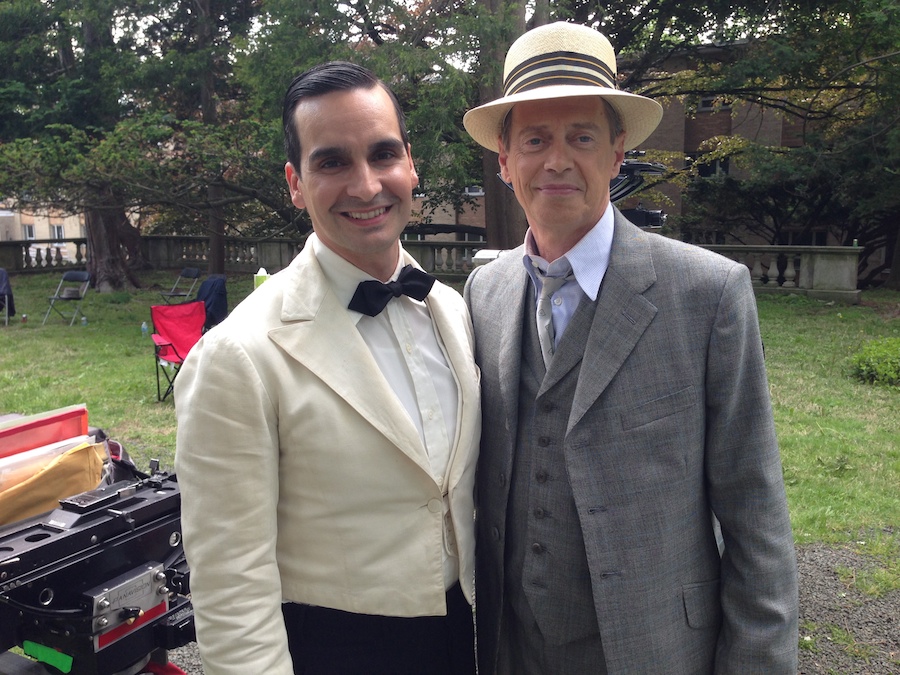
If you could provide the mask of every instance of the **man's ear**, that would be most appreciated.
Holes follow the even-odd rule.
[[[611,170],[610,181],[620,174],[621,167],[624,161],[624,145],[626,134],[627,132],[622,131],[619,135],[613,145],[614,153],[614,164]]]
[[[409,164],[411,180],[411,184],[413,189],[419,185],[419,179],[414,163],[411,150],[411,146],[408,142],[407,147],[407,155]]]
[[[287,162],[285,165],[285,177],[288,185],[292,203],[299,209],[305,209],[305,201],[302,194],[302,184],[299,172],[296,171],[291,163]]]
[[[508,159],[508,152],[503,143],[502,137],[498,137],[498,146],[499,152],[498,159],[500,167],[500,176],[502,180],[508,184],[510,183],[510,177],[507,165]]]

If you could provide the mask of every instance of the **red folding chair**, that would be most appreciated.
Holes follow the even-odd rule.
[[[164,401],[173,391],[175,378],[190,350],[201,337],[206,319],[205,302],[194,301],[180,304],[151,306],[151,318],[154,331],[152,335],[155,351],[154,356],[156,367],[158,401]],[[163,393],[162,380],[168,382]]]

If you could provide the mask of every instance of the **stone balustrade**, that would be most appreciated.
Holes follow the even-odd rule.
[[[272,273],[286,267],[302,248],[305,240],[287,239],[277,239],[257,240],[234,237],[225,237],[225,272],[256,272],[261,267]],[[175,269],[188,266],[204,268],[209,263],[209,238],[204,236],[169,236],[152,235],[141,237],[142,254],[154,267]]]
[[[796,294],[822,300],[854,304],[859,302],[861,291],[857,289],[857,270],[860,247],[814,246],[756,246],[734,245],[705,245],[701,246],[746,265],[750,271],[754,291],[758,294],[765,293]],[[474,259],[475,264],[485,264],[497,256],[501,251],[483,249]]]
[[[793,293],[816,299],[853,304],[859,303],[861,291],[857,289],[858,260],[861,249],[857,247],[827,246],[765,246],[707,245],[703,247],[745,264],[749,268],[755,293]]]
[[[823,300],[855,304],[859,302],[861,293],[857,288],[857,268],[860,249],[856,247],[707,245],[702,246],[744,264],[749,268],[756,293],[792,293]],[[0,266],[12,273],[50,271],[67,267],[84,267],[86,256],[86,239],[73,239],[64,241],[0,241]],[[405,240],[403,245],[425,270],[449,281],[463,281],[475,265],[489,261],[498,252],[486,250],[484,242],[434,241]],[[225,272],[254,273],[261,267],[273,273],[287,266],[303,246],[303,240],[290,239],[254,240],[228,237],[225,246]],[[141,240],[143,254],[153,267],[160,269],[176,269],[188,266],[205,267],[209,261],[208,238],[187,236],[144,236]]]
[[[77,269],[85,266],[87,258],[87,242],[84,238],[61,240],[34,240],[4,241],[0,242],[0,267],[11,273],[36,272],[64,269],[69,267]]]

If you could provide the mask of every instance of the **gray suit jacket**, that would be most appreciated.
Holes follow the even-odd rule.
[[[747,267],[704,250],[639,230],[616,211],[612,253],[583,357],[564,444],[566,466],[585,542],[598,623],[610,673],[797,673],[797,581],[795,557],[754,300]],[[483,434],[476,484],[476,578],[479,663],[483,674],[495,671],[504,582],[503,565],[508,493],[517,417],[517,388],[527,283],[521,247],[474,271],[465,290],[475,326],[477,361],[482,371]],[[720,520],[725,546],[720,557],[710,513]]]

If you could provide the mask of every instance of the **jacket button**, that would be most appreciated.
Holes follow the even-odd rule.
[[[532,551],[536,554],[541,554],[544,550],[543,546],[539,543],[538,544],[537,542],[532,544]]]
[[[546,483],[549,477],[547,470],[540,470],[536,473],[535,478],[538,483]]]
[[[496,541],[500,541],[501,538],[499,529],[497,527],[493,527],[492,529],[492,533],[493,537]]]
[[[428,501],[427,507],[431,513],[438,513],[442,511],[442,502],[438,499],[434,498]]]
[[[534,517],[538,519],[541,519],[545,517],[545,510],[540,507],[536,507],[533,512]]]
[[[550,443],[550,438],[546,436],[541,436],[538,440],[538,445],[541,447],[547,447]]]
[[[500,487],[504,487],[506,483],[506,479],[505,474],[501,473],[498,476],[498,483]]]

